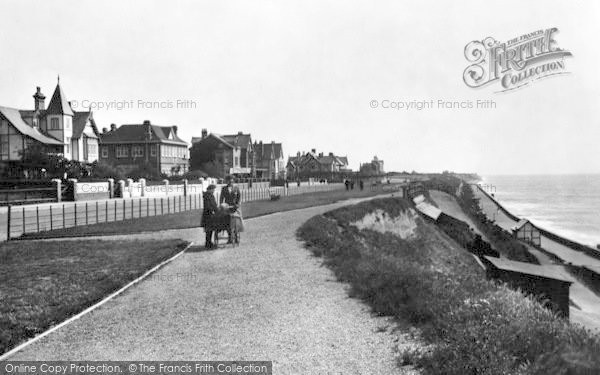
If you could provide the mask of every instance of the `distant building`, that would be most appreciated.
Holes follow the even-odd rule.
[[[369,175],[381,175],[385,173],[384,170],[384,161],[377,158],[379,157],[375,156],[371,162],[365,163],[360,165],[360,169],[359,169],[361,173]]]
[[[345,156],[337,156],[330,152],[329,154],[325,155],[322,152],[317,154],[315,149],[313,149],[309,152],[304,153],[298,152],[296,156],[288,158],[288,162],[286,166],[288,177],[293,179],[305,177],[318,177],[331,178],[333,175],[346,172],[352,172],[348,167],[348,158]]]
[[[545,305],[549,308],[565,318],[569,318],[569,289],[574,280],[563,273],[563,267],[554,265],[544,265],[542,266],[528,263],[506,260],[508,259],[485,256],[480,259],[486,271],[487,277],[505,282],[513,289],[519,289],[528,294],[541,297],[546,300]]]
[[[42,145],[48,153],[63,155],[67,159],[82,162],[90,163],[98,160],[98,130],[91,111],[74,111],[61,86],[58,82],[47,109],[45,105],[45,96],[38,86],[33,96],[34,100],[34,110],[22,110],[6,107],[0,107],[0,164],[5,164],[9,162],[18,162],[22,160],[23,152],[32,144]]]
[[[162,126],[154,125],[147,120],[140,124],[129,124],[118,127],[112,123],[110,130],[104,129],[100,137],[100,161],[113,165],[125,173],[141,168],[147,168],[159,174],[178,175],[185,173],[189,170],[189,157],[188,144],[177,136],[177,126]]]
[[[223,178],[227,175],[232,175],[240,177],[255,177],[256,173],[255,154],[250,134],[245,134],[241,131],[236,134],[230,135],[222,135],[214,133],[208,133],[207,129],[202,129],[202,137],[193,137],[190,152],[190,165],[193,170],[201,169],[215,177],[219,177]],[[205,170],[209,167],[215,170],[211,171]]]
[[[531,244],[535,246],[541,246],[541,235],[538,229],[530,222],[526,219],[521,219],[515,226],[511,228],[514,237],[518,239]]]
[[[268,178],[273,180],[278,179],[285,179],[287,175],[285,160],[281,143],[276,143],[273,141],[270,143],[256,142],[255,140],[253,147],[255,153],[256,167],[256,176],[260,178]]]

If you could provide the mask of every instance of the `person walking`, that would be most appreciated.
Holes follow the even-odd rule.
[[[214,194],[216,186],[212,184],[207,187],[207,191],[203,193],[203,209],[201,225],[204,229],[205,233],[205,248],[210,249],[217,248],[217,246],[212,240],[215,229],[215,225],[214,218],[218,208]]]
[[[220,204],[225,203],[229,206],[229,209],[231,213],[231,217],[230,228],[228,231],[228,244],[233,243],[232,233],[231,229],[236,228],[238,233],[243,231],[243,220],[241,208],[241,193],[238,187],[234,186],[232,180],[231,176],[227,176],[225,180],[226,184],[222,189],[219,202]]]
[[[364,183],[362,179],[359,181],[359,187],[362,192],[364,188]]]

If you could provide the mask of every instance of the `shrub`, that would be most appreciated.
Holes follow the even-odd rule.
[[[408,208],[408,202],[396,199],[379,199],[336,210],[311,218],[298,231],[298,235],[315,255],[323,257],[325,264],[332,268],[339,280],[351,283],[350,295],[368,303],[376,313],[407,321],[420,327],[423,338],[433,345],[428,353],[402,353],[397,363],[416,363],[427,374],[444,375],[483,374],[487,375],[514,374],[559,374],[600,373],[600,338],[582,328],[571,325],[543,307],[533,298],[486,280],[470,255],[455,244],[447,244],[434,227],[418,219],[418,238],[406,240],[389,233],[383,234],[364,229],[359,230],[349,224],[380,208],[392,216]]]

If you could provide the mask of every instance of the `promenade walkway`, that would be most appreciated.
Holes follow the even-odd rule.
[[[57,360],[62,359],[135,360],[270,360],[274,361],[273,374],[403,374],[412,372],[396,367],[396,349],[415,344],[405,335],[393,329],[395,324],[388,318],[374,317],[367,306],[347,296],[347,286],[336,281],[335,276],[296,239],[295,230],[310,217],[359,200],[350,200],[329,205],[278,213],[246,220],[241,245],[203,252],[200,246],[196,246],[131,289],[97,309],[15,354],[10,360]],[[161,238],[181,238],[202,246],[204,234],[200,228],[194,228],[114,237],[110,239]]]

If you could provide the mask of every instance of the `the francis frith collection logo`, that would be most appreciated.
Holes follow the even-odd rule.
[[[502,43],[491,37],[486,38],[481,41],[473,41],[466,45],[464,52],[466,58],[471,64],[464,70],[463,79],[466,85],[473,88],[477,88],[497,82],[501,85],[499,92],[507,91],[522,87],[542,78],[568,73],[565,66],[565,58],[573,55],[567,50],[561,49],[554,38],[558,31],[557,27],[543,30],[538,30],[512,39]]]

